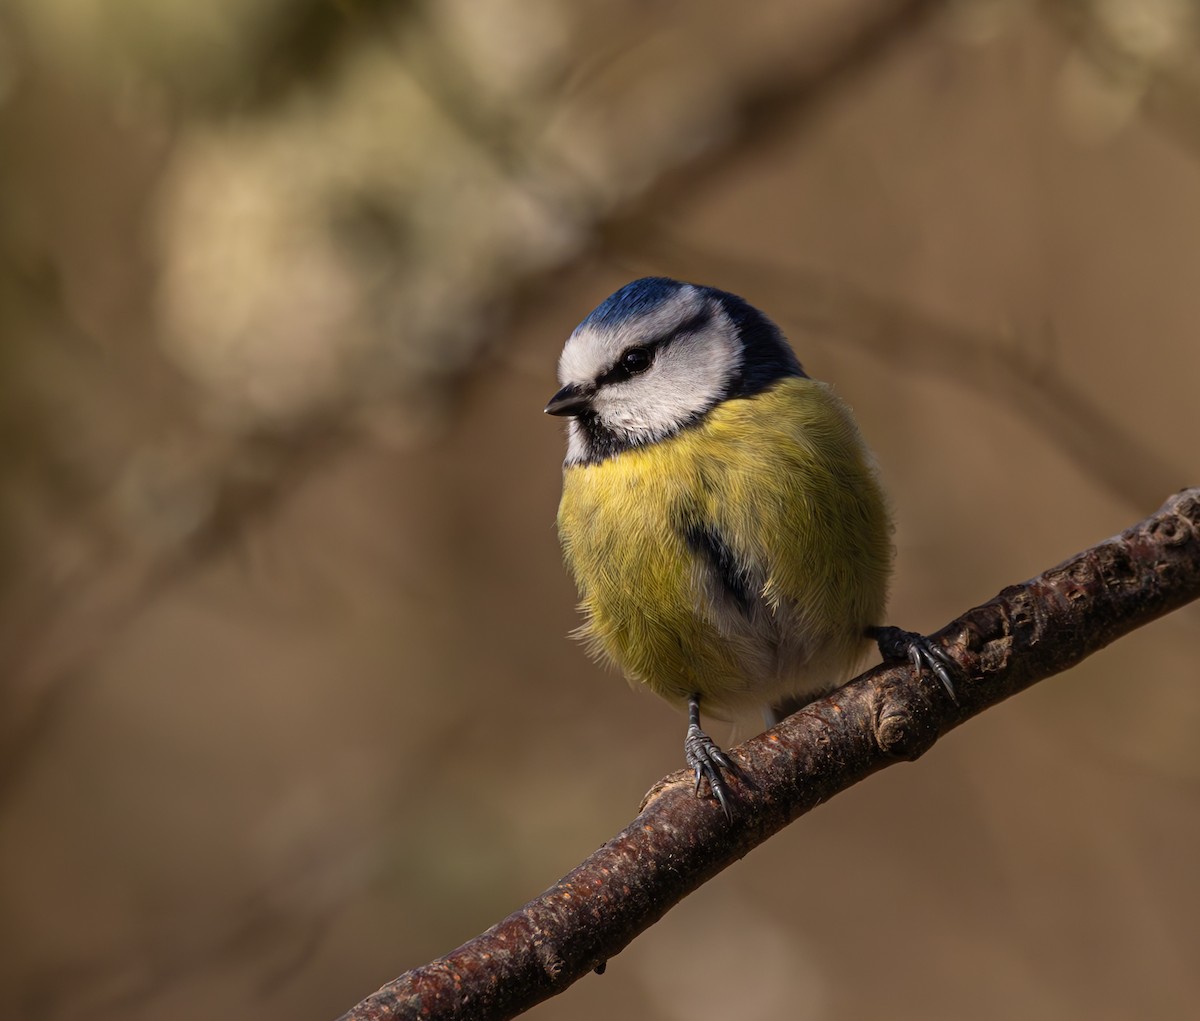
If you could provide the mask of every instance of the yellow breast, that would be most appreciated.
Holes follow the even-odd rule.
[[[676,703],[698,693],[707,710],[720,716],[841,682],[863,652],[865,627],[881,622],[891,561],[890,521],[870,458],[846,406],[822,382],[789,377],[756,397],[729,400],[715,407],[702,422],[656,444],[625,451],[598,464],[567,466],[558,523],[566,561],[576,580],[586,621],[580,632],[593,651],[619,664],[631,678]],[[714,537],[725,561],[696,536]]]

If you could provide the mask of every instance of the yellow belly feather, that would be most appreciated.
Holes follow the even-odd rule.
[[[567,563],[576,580],[586,621],[579,631],[592,651],[620,665],[629,677],[675,703],[697,692],[707,713],[722,716],[842,682],[864,652],[866,626],[882,622],[892,557],[889,514],[869,455],[846,406],[822,382],[789,377],[756,397],[729,400],[715,407],[701,423],[656,444],[624,452],[599,464],[567,466],[558,523]],[[706,560],[689,548],[680,522],[689,515],[716,531],[754,578],[754,606],[731,608]]]

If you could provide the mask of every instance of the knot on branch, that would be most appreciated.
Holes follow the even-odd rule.
[[[1181,491],[1169,499],[1165,506],[1187,522],[1193,532],[1200,532],[1200,489],[1193,488]],[[1187,536],[1186,532],[1179,542],[1186,541]]]
[[[1200,500],[1181,498],[1177,498],[1172,509],[1176,511],[1175,515],[1161,517],[1152,521],[1149,531],[1155,541],[1167,546],[1180,546],[1190,541],[1196,530],[1200,528]]]
[[[553,982],[560,977],[565,963],[561,957],[550,944],[540,941],[535,942],[534,947],[537,958],[541,965],[546,976]]]
[[[885,688],[882,692],[875,717],[875,739],[880,749],[890,757],[905,760],[915,760],[933,745],[938,736],[938,730],[929,705],[908,687]]]

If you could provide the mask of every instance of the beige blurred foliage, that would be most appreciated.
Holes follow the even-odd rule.
[[[576,618],[552,529],[563,437],[541,414],[561,340],[595,303],[635,274],[666,272],[739,291],[782,322],[812,375],[832,380],[855,408],[893,494],[899,528],[892,622],[923,629],[1137,520],[1173,490],[1198,481],[1193,407],[1200,370],[1200,12],[1191,0],[912,0],[728,5],[489,0],[484,2],[11,0],[0,9],[0,940],[0,1016],[24,1019],[334,1017],[390,976],[450,949],[542,889],[631,818],[643,790],[681,761],[681,720],[592,665],[566,637]],[[548,1017],[740,1018],[1186,1017],[1200,994],[1200,752],[1194,608],[1150,627],[950,736],[917,765],[888,771],[811,815],[689,899],[608,966],[533,1013]]]

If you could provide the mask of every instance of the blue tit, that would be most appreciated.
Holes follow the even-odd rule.
[[[665,278],[644,278],[626,285],[600,304],[571,334],[560,357],[558,390],[544,410],[569,419],[562,497],[557,522],[565,560],[578,588],[585,622],[578,631],[592,653],[621,667],[630,679],[689,711],[684,757],[695,774],[697,793],[704,777],[728,816],[727,757],[700,726],[700,712],[726,720],[761,706],[770,724],[783,712],[845,681],[874,637],[887,658],[918,656],[950,684],[935,650],[919,635],[881,626],[893,556],[889,508],[870,454],[846,404],[826,384],[808,377],[779,328],[760,311],[731,293]]]

